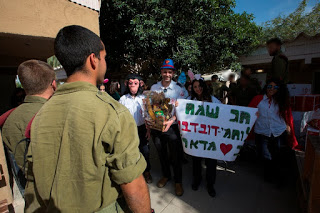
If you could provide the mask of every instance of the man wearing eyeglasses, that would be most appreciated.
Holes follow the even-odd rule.
[[[166,129],[162,132],[153,130],[152,133],[153,140],[159,155],[162,171],[162,177],[157,184],[158,188],[163,188],[171,178],[170,161],[169,162],[168,150],[171,154],[172,164],[174,176],[175,186],[175,192],[177,196],[182,196],[184,192],[182,185],[182,165],[183,153],[180,135],[178,126],[176,120],[175,113],[172,118],[164,124]],[[166,98],[170,98],[172,104],[175,104],[176,100],[180,98],[185,99],[188,95],[184,91],[177,83],[172,80],[175,73],[175,69],[173,61],[170,59],[166,59],[163,63],[161,68],[161,72],[162,80],[156,84],[151,87],[151,91],[162,92],[164,93]]]

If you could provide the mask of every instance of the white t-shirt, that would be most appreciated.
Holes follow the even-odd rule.
[[[138,127],[144,124],[144,115],[143,100],[145,97],[144,95],[140,95],[133,98],[130,94],[125,94],[127,95],[123,95],[120,99],[119,102],[127,108],[129,108],[128,109],[135,120]]]
[[[257,107],[259,112],[259,116],[256,121],[254,131],[255,133],[263,135],[269,137],[273,136],[276,137],[280,136],[286,129],[287,127],[285,120],[279,115],[279,107],[273,100],[269,101],[268,97],[264,94],[263,100],[259,103]]]

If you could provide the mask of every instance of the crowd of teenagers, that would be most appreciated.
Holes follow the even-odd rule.
[[[105,58],[107,54],[104,44],[98,36],[89,30],[80,26],[73,25],[62,28],[57,35],[54,44],[55,54],[67,73],[68,81],[57,89],[54,70],[44,62],[36,60],[30,60],[23,63],[18,67],[18,75],[26,95],[22,104],[1,116],[2,134],[11,168],[25,200],[25,212],[130,212],[147,213],[152,212],[147,184],[153,182],[150,160],[150,140],[155,144],[161,166],[162,177],[157,183],[158,188],[163,188],[170,181],[174,181],[174,191],[177,196],[183,196],[183,178],[190,176],[181,174],[184,156],[179,129],[175,115],[164,123],[164,131],[154,130],[145,125],[143,101],[143,91],[148,89],[140,75],[130,73],[126,78],[124,95],[120,95],[118,82],[111,82],[108,90],[104,84],[107,67]],[[215,75],[209,83],[199,77],[187,82],[185,86],[173,81],[176,71],[173,60],[167,58],[159,69],[162,80],[151,86],[150,90],[164,93],[165,97],[172,100],[185,99],[242,106],[257,107],[259,114],[254,129],[256,144],[260,155],[264,163],[266,181],[278,180],[280,148],[284,146],[294,148],[298,145],[293,133],[292,118],[289,102],[289,94],[286,86],[288,69],[287,60],[281,52],[281,40],[273,39],[268,42],[269,53],[274,57],[266,86],[262,89],[257,81],[251,77],[251,69],[245,69],[239,80],[235,82],[235,75],[231,74],[226,85],[222,84]],[[192,171],[193,181],[190,187],[197,191],[202,181],[202,170],[201,161],[205,160],[206,170],[206,185],[208,194],[212,197],[216,196],[215,188],[217,160],[208,158],[192,157]]]

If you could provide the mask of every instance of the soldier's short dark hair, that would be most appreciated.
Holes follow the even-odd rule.
[[[46,63],[42,61],[38,60],[28,60],[19,65],[18,70],[18,76],[21,83],[27,95],[34,95],[41,94],[52,84],[55,79],[55,73],[52,67]]]
[[[76,25],[70,25],[72,26],[67,26],[61,29],[58,33],[55,40],[54,45],[55,54],[61,64],[65,70],[68,77],[78,71],[82,70],[88,56],[93,53],[100,59],[100,51],[104,50],[104,46],[99,36],[93,32],[86,28]]]
[[[235,78],[235,74],[231,74],[230,73],[229,78]]]
[[[272,38],[267,41],[267,45],[272,44],[270,43],[274,43],[281,46],[283,43],[281,40],[282,39],[280,39],[276,37],[277,38]]]
[[[211,79],[218,79],[219,78],[218,75],[212,75]]]

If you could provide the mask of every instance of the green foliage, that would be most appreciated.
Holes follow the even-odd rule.
[[[232,66],[239,69],[238,56],[249,53],[259,42],[261,27],[257,26],[253,21],[253,15],[245,13],[238,14],[233,11],[235,4],[235,0],[129,0],[125,1],[117,0],[108,0],[102,2],[100,18],[100,23],[101,37],[106,46],[108,54],[108,64],[110,72],[118,72],[121,67],[136,63],[138,61],[148,61],[149,65],[145,68],[141,68],[140,73],[145,76],[158,72],[161,61],[166,58],[173,58],[177,66],[185,70],[189,66],[201,73],[208,72]]]
[[[60,63],[54,54],[53,56],[52,56],[47,59],[47,63],[54,68],[56,68],[62,65]]]
[[[261,38],[261,42],[264,43],[269,39],[273,37],[278,37],[283,40],[291,40],[295,38],[302,32],[303,32],[311,36],[315,35],[320,33],[320,3],[317,3],[314,7],[311,12],[307,13],[306,11],[308,0],[303,0],[294,12],[286,16],[281,16],[281,15],[274,19],[263,24],[263,35]]]
[[[17,88],[23,88],[18,76],[17,74],[15,81],[16,87]]]

